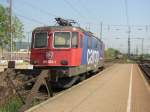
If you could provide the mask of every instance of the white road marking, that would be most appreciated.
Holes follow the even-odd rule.
[[[130,78],[129,91],[128,97],[127,108],[126,112],[131,112],[131,105],[132,91],[132,83],[133,69],[133,63],[131,67]]]
[[[143,75],[143,73],[141,71],[139,67],[138,68],[138,69],[142,78],[147,89],[150,94],[150,88],[148,83]]]

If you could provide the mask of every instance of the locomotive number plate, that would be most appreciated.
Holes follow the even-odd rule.
[[[50,64],[53,64],[57,62],[53,60],[48,60],[49,65]]]

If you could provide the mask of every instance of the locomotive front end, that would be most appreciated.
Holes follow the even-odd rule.
[[[79,42],[79,33],[77,32],[73,32],[70,30],[59,30],[59,28],[49,28],[49,30],[35,30],[33,33],[32,38],[31,57],[31,64],[32,64],[36,67],[58,67],[65,66],[63,67],[76,66],[80,66],[81,62],[81,48],[78,46]],[[73,60],[76,59],[77,61]]]

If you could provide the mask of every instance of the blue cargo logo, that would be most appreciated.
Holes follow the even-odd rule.
[[[87,63],[90,64],[98,63],[99,59],[99,52],[97,50],[89,49],[88,48],[87,55]]]

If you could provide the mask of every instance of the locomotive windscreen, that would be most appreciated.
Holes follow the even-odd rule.
[[[34,48],[43,48],[47,47],[48,43],[47,44],[48,38],[47,40],[48,36],[47,32],[37,32],[39,33],[35,33],[34,44]]]
[[[71,41],[70,36],[70,32],[55,32],[54,37],[54,47],[57,48],[70,48]]]

